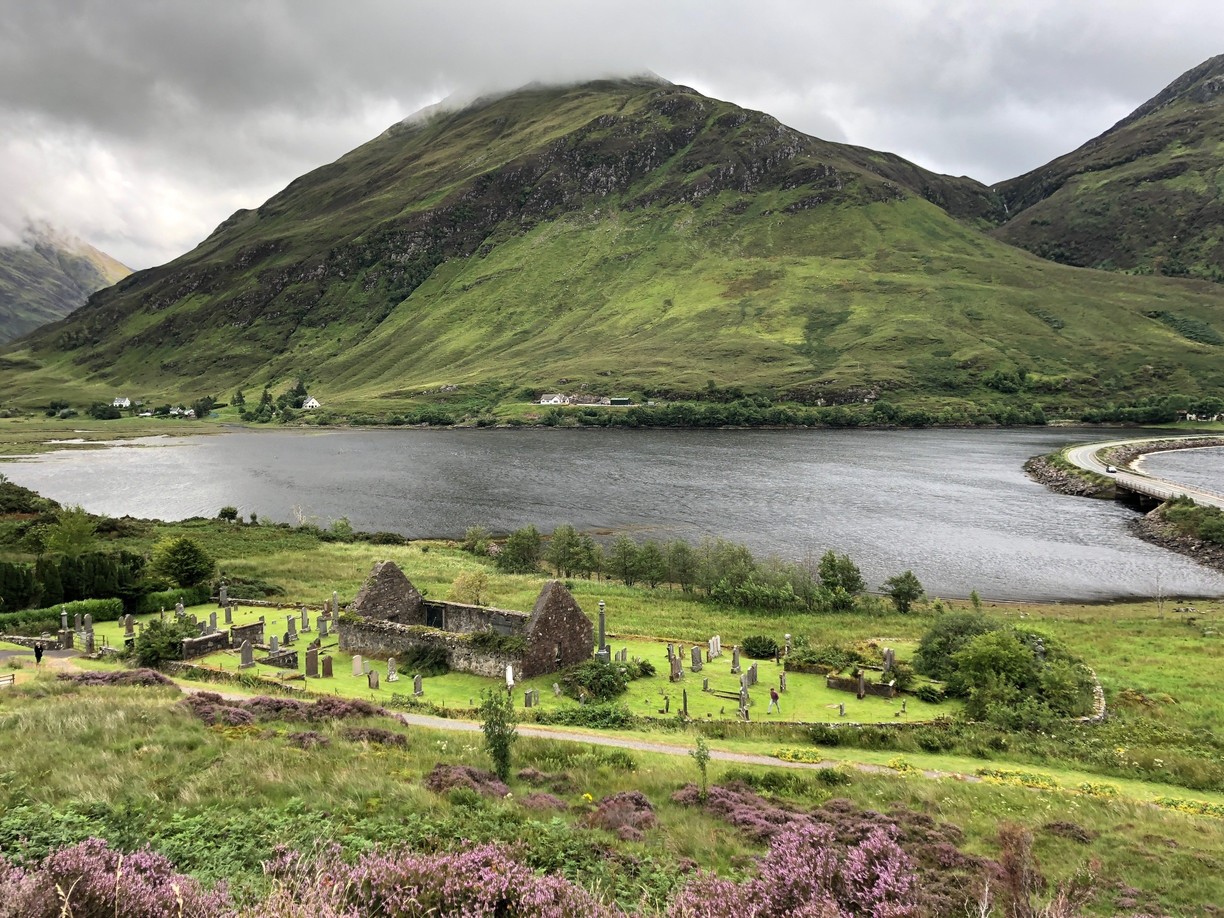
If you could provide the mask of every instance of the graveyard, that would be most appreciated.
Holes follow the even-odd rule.
[[[231,604],[228,623],[225,610],[212,603],[182,608],[181,614],[217,631],[217,638],[232,633],[240,646],[208,650],[210,634],[199,638],[202,652],[186,661],[192,666],[213,670],[236,679],[245,676],[290,689],[401,706],[469,711],[479,703],[481,691],[506,687],[504,678],[485,677],[457,671],[414,679],[414,673],[388,665],[393,658],[350,653],[340,648],[333,617],[322,609],[282,608],[238,604]],[[961,706],[953,698],[934,705],[909,695],[886,698],[827,687],[825,676],[785,671],[784,657],[756,661],[743,656],[735,673],[735,647],[721,646],[719,656],[708,660],[711,641],[700,645],[670,642],[680,677],[672,681],[667,640],[620,636],[609,632],[610,666],[634,659],[650,661],[656,674],[630,681],[627,693],[616,700],[638,717],[676,720],[686,712],[690,720],[740,720],[740,679],[755,668],[754,681],[748,688],[748,719],[795,723],[880,723],[919,722],[952,715]],[[529,720],[533,709],[544,712],[580,706],[581,701],[561,693],[553,673],[516,680],[512,693],[520,713]],[[126,636],[125,620],[93,624],[95,647],[123,648]],[[130,617],[133,635],[148,622],[179,613],[173,608],[164,612]],[[780,689],[780,712],[767,714],[770,687]],[[895,642],[904,654],[912,652],[913,642]],[[694,651],[699,651],[700,668],[694,672]],[[249,643],[245,659],[240,642]]]

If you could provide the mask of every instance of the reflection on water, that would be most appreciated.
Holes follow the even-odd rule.
[[[1099,438],[1099,432],[1052,429],[923,431],[619,431],[615,430],[247,431],[82,452],[68,450],[0,466],[11,479],[62,502],[79,503],[97,513],[171,519],[214,515],[225,504],[273,521],[292,521],[296,506],[323,526],[344,515],[359,529],[396,531],[411,536],[458,536],[473,523],[504,532],[532,522],[545,531],[566,522],[587,530],[624,530],[642,538],[723,536],[766,554],[797,560],[834,548],[855,557],[871,585],[911,567],[932,595],[966,596],[973,588],[986,598],[1094,598],[1154,594],[1158,576],[1169,593],[1224,596],[1224,576],[1127,535],[1132,512],[1109,502],[1058,496],[1028,480],[1020,469],[1024,459],[1064,444]]]

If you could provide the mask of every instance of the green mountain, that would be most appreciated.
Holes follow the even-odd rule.
[[[406,121],[334,162],[299,178],[256,210],[237,212],[194,250],[167,265],[137,273],[0,355],[0,390],[31,406],[65,394],[107,398],[116,388],[176,399],[287,385],[302,376],[327,410],[385,418],[423,403],[450,402],[472,412],[546,391],[677,399],[729,391],[810,405],[881,400],[975,412],[977,404],[1039,402],[1056,411],[1163,391],[1220,392],[1224,294],[1217,285],[1080,270],[1042,260],[988,235],[1003,216],[1000,196],[973,180],[933,174],[892,155],[807,137],[766,116],[657,80],[636,79],[524,90]]]
[[[1110,129],[1074,151],[1038,169],[995,186],[1011,216],[996,234],[999,238],[1061,263],[1145,274],[1203,278],[1224,282],[1224,58],[1221,54],[1192,69]]]
[[[83,305],[90,294],[132,273],[127,267],[82,241],[44,225],[31,225],[25,232],[22,244],[0,247],[0,343],[14,339],[48,323],[62,318]]]

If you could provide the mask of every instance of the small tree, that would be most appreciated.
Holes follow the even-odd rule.
[[[708,745],[703,735],[699,734],[697,738],[695,748],[688,753],[694,760],[700,772],[701,790],[701,800],[706,800],[708,793],[708,764],[711,758]]]
[[[167,661],[178,660],[181,656],[181,643],[184,638],[190,637],[198,633],[191,625],[189,621],[172,620],[168,621],[153,620],[142,627],[134,642],[133,656],[138,665],[155,668]]]
[[[512,747],[517,738],[516,722],[512,696],[509,692],[503,692],[499,690],[487,690],[482,693],[482,702],[480,709],[486,751],[492,760],[495,772],[502,781],[508,781],[511,769]]]
[[[57,522],[49,528],[45,541],[48,551],[73,558],[77,557],[93,549],[95,541],[95,521],[80,505],[65,508],[57,513]]]
[[[843,591],[851,596],[856,596],[867,588],[859,568],[847,554],[838,556],[830,549],[821,558],[818,569],[819,577],[823,586],[831,592]]]
[[[635,542],[627,536],[621,535],[613,543],[608,554],[606,568],[608,573],[620,580],[627,586],[632,586],[638,578],[640,569],[640,551]]]
[[[544,554],[544,558],[554,569],[558,577],[572,577],[581,566],[581,538],[573,525],[558,526],[554,530]]]
[[[653,589],[667,576],[667,565],[665,556],[657,543],[653,541],[647,541],[640,548],[638,552],[638,567],[641,578]]]
[[[925,594],[921,583],[910,569],[903,573],[889,578],[883,583],[883,588],[889,596],[898,612],[904,614],[909,612],[912,604],[921,600]]]
[[[154,547],[151,566],[153,571],[166,577],[185,588],[195,586],[210,579],[216,566],[214,561],[197,542],[186,536],[162,541]]]
[[[478,555],[487,555],[491,534],[484,526],[475,525],[467,528],[461,547],[464,551]]]
[[[239,512],[237,508],[233,506],[223,506],[218,513],[218,519],[230,522],[236,522],[239,517]]]
[[[483,605],[487,596],[489,583],[487,574],[483,571],[465,571],[457,576],[452,583],[448,596],[452,601],[474,605]]]
[[[529,574],[536,572],[540,561],[541,545],[541,536],[534,526],[526,526],[511,534],[501,552],[497,557],[497,566],[505,572]]]

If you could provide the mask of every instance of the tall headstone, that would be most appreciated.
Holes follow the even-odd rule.
[[[758,663],[753,663],[749,670],[750,676],[749,685],[756,685],[758,681]]]
[[[387,666],[387,673],[386,680],[388,683],[397,682],[399,677],[397,669],[397,664],[395,658],[389,658]]]
[[[780,692],[785,693],[787,690],[787,673],[782,671],[779,675],[780,688],[779,688]]]
[[[278,653],[280,648],[279,641],[276,635],[271,635],[269,638],[269,651],[272,655]]]
[[[363,667],[363,663],[361,655],[354,655],[352,659],[352,674],[354,677],[362,675],[364,671]]]
[[[688,719],[688,707],[687,690],[683,688],[682,693],[682,706],[683,716]],[[695,647],[694,650],[698,650]]]
[[[319,638],[324,638],[328,636],[328,620],[320,616],[317,620]]]
[[[512,664],[507,664],[505,675],[506,685],[508,690],[513,689],[515,682],[513,668]]]
[[[308,612],[305,606],[300,607],[300,613],[301,625],[300,629],[303,633],[310,632],[311,628],[308,615]]]
[[[239,668],[243,669],[253,667],[254,663],[253,649],[249,640],[244,640],[240,648],[240,661]]]
[[[731,674],[740,674],[741,670],[740,653],[738,645],[734,645],[732,652],[732,659]]]
[[[222,579],[219,586],[218,605],[224,607],[229,605],[228,592],[228,587],[226,581]]]
[[[223,618],[224,624],[228,626],[233,624],[233,610],[231,605],[227,603],[223,608],[224,620]]]
[[[701,650],[700,646],[693,646],[691,649],[691,668],[692,672],[700,672],[703,666]]]
[[[413,681],[413,690],[414,696],[423,696],[423,682],[421,674],[415,674]]]
[[[552,687],[554,693],[554,697],[561,697],[563,693],[559,683],[554,682]]]
[[[287,632],[291,640],[296,640],[296,618],[292,615],[286,616],[287,626]]]
[[[885,648],[883,655],[883,672],[886,676],[891,671],[895,663],[895,654],[892,648]]]
[[[78,612],[74,614],[74,630],[79,633],[83,631],[83,623],[81,614]]]
[[[677,682],[683,680],[683,670],[682,663],[679,657],[675,656],[671,660],[670,677],[670,681]]]
[[[864,671],[860,670],[858,676],[858,682],[857,695],[859,699],[863,699],[866,694],[866,679]]]
[[[93,618],[92,614],[86,612],[83,622],[83,629],[85,632],[92,633],[94,629]]]
[[[791,647],[792,635],[788,633],[784,635],[785,646],[784,644],[784,654],[789,655],[791,651]]]
[[[209,633],[213,633],[217,631],[217,611],[212,611],[209,615]]]
[[[524,694],[524,707],[529,708],[533,707],[533,702],[534,698],[531,690],[527,690]]]
[[[321,666],[322,678],[333,678],[333,663],[331,655],[324,655],[321,659]]]
[[[134,621],[133,617],[130,613],[125,615],[123,620],[125,637],[132,636],[134,633]]]
[[[339,613],[338,595],[338,591],[333,591],[332,600],[332,615],[333,619],[338,617]]]
[[[317,678],[319,673],[318,664],[318,649],[312,648],[307,651],[305,661],[305,675],[309,678]]]
[[[373,669],[372,663],[368,660],[363,660],[363,670],[364,674],[368,675]]]
[[[68,630],[68,614],[66,608],[66,606],[62,606],[60,615],[61,619],[61,630]]]
[[[597,649],[602,652],[606,649],[605,630],[606,621],[605,618],[605,602],[601,599],[598,604],[599,613],[598,620],[598,644]]]
[[[668,643],[667,648],[667,658],[670,662],[675,656],[675,648],[672,643]]]
[[[175,608],[175,614],[180,617],[184,615],[185,611],[185,607],[180,598],[176,603]]]
[[[371,668],[367,674],[368,686],[371,690],[377,690],[379,687],[379,674],[377,669]]]

